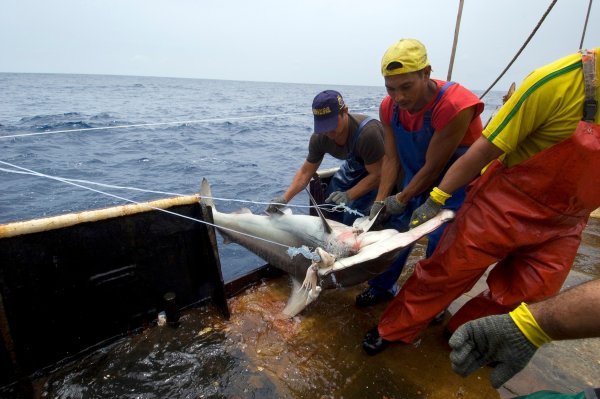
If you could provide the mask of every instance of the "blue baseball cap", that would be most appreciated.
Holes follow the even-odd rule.
[[[345,108],[344,100],[339,92],[332,90],[326,90],[319,93],[314,99],[312,105],[312,110],[314,117],[314,133],[320,134],[329,132],[335,130],[337,126],[339,113]]]

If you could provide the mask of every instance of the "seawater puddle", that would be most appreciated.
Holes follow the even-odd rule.
[[[591,217],[582,235],[582,240],[576,257],[574,262],[573,269],[597,278],[600,277],[600,219]]]
[[[324,292],[319,299],[300,316],[290,319],[281,319],[278,314],[284,308],[290,288],[287,278],[283,277],[261,284],[230,300],[231,319],[226,321],[212,308],[195,309],[184,312],[178,328],[154,326],[105,348],[34,381],[35,398],[337,398],[440,398],[455,397],[472,398],[495,398],[499,395],[487,384],[487,377],[476,377],[466,381],[452,372],[440,327],[431,328],[417,345],[397,345],[374,357],[366,356],[360,345],[363,335],[376,321],[384,305],[368,310],[354,308],[354,297],[363,287]]]

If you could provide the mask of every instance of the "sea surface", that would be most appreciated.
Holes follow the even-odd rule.
[[[3,98],[0,109],[0,224],[118,205],[198,192],[202,177],[209,180],[214,196],[225,199],[215,202],[220,211],[234,211],[244,206],[259,214],[273,196],[282,194],[306,157],[308,140],[312,130],[311,102],[316,93],[326,89],[339,90],[352,112],[378,117],[378,106],[385,93],[383,84],[379,87],[273,83],[129,76],[0,73],[0,86]],[[225,246],[218,242],[224,277],[226,282],[265,263],[236,244]],[[500,105],[502,92],[491,92],[486,98],[485,120]],[[321,168],[337,166],[339,161],[326,155]],[[301,192],[291,204],[308,205],[308,198]],[[296,208],[294,212],[306,213],[306,208]]]

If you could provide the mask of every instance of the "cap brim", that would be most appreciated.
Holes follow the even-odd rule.
[[[320,119],[315,118],[314,123],[314,133],[319,134],[326,133],[334,130],[337,128],[338,118],[338,114],[334,114],[326,118],[318,118]]]

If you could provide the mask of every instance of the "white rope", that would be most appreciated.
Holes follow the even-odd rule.
[[[2,168],[0,170],[7,173],[26,174],[42,177],[68,184],[127,202],[147,207],[147,208],[163,212],[190,220],[233,232],[287,248],[290,254],[300,249],[295,248],[259,237],[254,236],[224,227],[215,225],[208,222],[172,212],[164,209],[153,207],[147,204],[113,194],[86,186],[80,183],[96,185],[103,187],[129,190],[168,195],[184,196],[184,194],[142,189],[133,187],[111,185],[107,184],[78,179],[71,179],[48,175],[9,163],[1,160],[0,163],[19,170],[13,170]],[[62,133],[85,132],[89,131],[119,129],[137,127],[146,127],[166,125],[183,124],[189,124],[235,120],[245,120],[271,117],[275,117],[299,115],[307,115],[308,113],[302,112],[297,113],[293,113],[262,115],[239,117],[217,118],[184,121],[149,123],[100,127],[50,131],[0,136],[1,139],[46,135]],[[270,204],[270,202],[264,202],[213,197],[214,200],[241,202],[266,205]],[[340,211],[340,205],[329,205],[325,204],[316,206],[326,211],[331,212]],[[305,208],[311,208],[315,206],[285,204],[290,207]],[[375,106],[361,109],[365,111],[376,108]],[[343,206],[341,210],[347,209],[352,212],[357,212]]]
[[[135,187],[114,185],[91,181],[87,180],[66,178],[58,176],[54,176],[55,179],[65,183],[70,182],[88,184],[109,188],[120,189],[172,196],[186,196],[190,194],[187,194],[161,191],[144,189]],[[270,205],[272,202],[266,202],[228,198],[216,197],[206,197],[215,200],[231,202],[237,202],[264,205]],[[4,168],[0,168],[0,171],[8,173],[30,175],[42,177],[50,177],[50,175],[46,175],[39,172],[35,172],[12,170]],[[321,209],[330,212],[338,212],[341,210],[335,208],[339,206],[333,204],[324,204],[316,206]],[[315,206],[307,205],[284,204],[289,207],[302,208],[316,208]],[[2,161],[0,163],[16,168],[27,170],[27,169]]]
[[[223,226],[219,226],[202,220],[183,215],[164,209],[151,206],[147,204],[89,187],[78,183],[82,182],[108,187],[123,189],[127,189],[152,193],[157,193],[171,195],[184,196],[184,194],[173,193],[141,189],[132,187],[117,186],[83,180],[63,178],[46,174],[22,167],[0,160],[0,163],[20,170],[13,170],[2,168],[0,170],[8,173],[25,174],[46,178],[68,184],[131,203],[143,206],[147,208],[162,212],[179,217],[212,226],[217,228],[260,240],[286,248],[290,258],[299,253],[309,259],[313,259],[315,255],[307,255],[305,249],[293,247],[263,238],[245,233],[229,228]],[[263,202],[258,202],[243,200],[227,199],[210,197],[217,200],[248,202],[260,204],[270,204]]]
[[[126,128],[159,126],[166,125],[175,125],[190,124],[214,122],[219,122],[233,120],[245,120],[266,118],[288,116],[309,115],[309,113],[303,112],[296,113],[270,114],[238,117],[216,118],[203,119],[184,121],[160,122],[139,124],[123,125],[87,128],[60,130],[31,133],[26,133],[0,136],[1,139],[35,136],[63,133],[84,132],[100,130],[122,129]],[[358,109],[358,111],[369,111],[378,107],[368,107],[366,108]]]
[[[146,207],[151,209],[169,214],[193,221],[201,223],[232,232],[254,238],[277,245],[290,249],[294,247],[268,240],[263,238],[254,236],[228,228],[210,223],[205,221],[180,214],[164,209],[151,206],[146,203],[142,203],[137,201],[126,198],[89,187],[54,176],[48,175],[2,161],[0,163],[25,171],[28,174],[47,178],[59,181],[98,193],[104,195],[116,198],[128,202]]]
[[[239,117],[215,118],[184,121],[163,122],[125,125],[99,127],[74,129],[50,131],[33,133],[27,133],[12,135],[0,136],[0,139],[45,135],[61,133],[84,132],[98,130],[120,129],[124,128],[141,127],[146,127],[166,125],[189,124],[212,122],[216,122],[232,120],[243,120],[263,118],[298,115],[305,115],[308,113],[289,113],[285,114],[280,114],[262,115]]]

